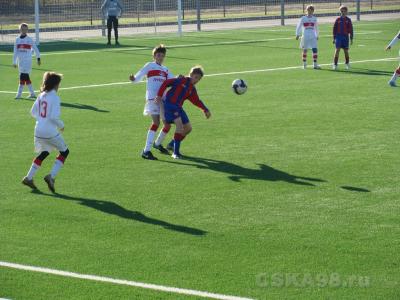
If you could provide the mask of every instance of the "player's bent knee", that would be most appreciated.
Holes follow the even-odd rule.
[[[70,151],[69,150],[69,149],[66,150],[61,152],[60,150],[60,154],[64,159],[65,160],[68,156]]]
[[[44,151],[40,153],[38,157],[37,155],[37,159],[41,161],[45,160],[49,155],[50,153],[48,151]]]
[[[312,48],[312,52],[315,53],[319,52],[318,51],[318,49],[316,48]]]

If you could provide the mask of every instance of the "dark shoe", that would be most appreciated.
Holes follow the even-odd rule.
[[[24,177],[22,181],[22,185],[23,184],[29,187],[33,190],[37,190],[37,188],[33,181],[33,180],[34,179],[30,180],[26,177]]]
[[[156,145],[154,142],[153,147],[154,148],[158,150],[163,154],[169,154],[169,151],[160,144],[161,145]]]
[[[142,158],[150,160],[156,160],[158,159],[154,156],[153,155],[151,152],[151,151],[144,152],[143,150],[142,154]]]
[[[51,176],[50,174],[44,177],[44,181],[47,183],[48,187],[51,192],[55,193],[55,181]]]

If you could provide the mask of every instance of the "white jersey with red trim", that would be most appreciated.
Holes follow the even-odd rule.
[[[58,130],[64,128],[64,124],[60,117],[60,99],[55,90],[48,92],[42,92],[38,97],[33,105],[31,110],[31,114],[36,120],[35,132],[35,136],[41,138],[53,138],[59,134]]]
[[[303,39],[317,39],[319,34],[317,19],[315,16],[306,16],[308,15],[301,17],[298,24],[296,28],[296,36],[302,36]]]
[[[400,40],[400,30],[398,33],[389,44],[388,47],[392,47],[397,44]],[[399,54],[400,56],[400,52],[399,50]]]
[[[16,65],[18,64],[20,73],[27,73],[27,74],[31,73],[32,67],[32,52],[34,51],[37,59],[41,58],[40,57],[40,53],[35,43],[31,37],[27,36],[20,36],[16,38],[14,46],[13,64]]]
[[[137,83],[141,81],[146,75],[147,81],[146,100],[150,100],[154,99],[157,95],[158,91],[165,80],[169,79],[174,77],[172,73],[171,74],[166,66],[160,65],[155,62],[150,62],[146,64],[145,63],[144,67],[135,74],[135,79],[132,83]]]

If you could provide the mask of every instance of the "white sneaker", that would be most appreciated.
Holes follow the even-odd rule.
[[[337,70],[338,68],[338,66],[334,64],[333,63],[332,68],[333,70]]]
[[[171,158],[172,157],[174,159],[181,159],[181,156],[176,154],[172,154]]]
[[[22,95],[16,95],[14,99],[17,100],[18,100],[22,99]]]
[[[350,68],[350,64],[345,64],[346,71],[347,70],[351,69]]]
[[[32,94],[28,97],[31,99],[36,99],[36,95],[34,94]]]

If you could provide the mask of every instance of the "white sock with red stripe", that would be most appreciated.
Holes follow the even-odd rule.
[[[30,168],[28,172],[26,177],[30,180],[32,180],[34,176],[40,167],[42,162],[43,161],[41,161],[37,159],[35,159]]]
[[[396,82],[397,79],[400,75],[400,67],[397,69],[396,69],[391,79],[392,82]]]
[[[27,85],[30,93],[30,95],[35,95],[35,94],[32,84],[29,84]]]
[[[146,152],[150,151],[158,128],[158,125],[154,124],[152,124],[152,125],[148,131],[147,135],[146,144],[144,150],[144,152]]]
[[[160,132],[157,139],[156,138],[155,145],[157,146],[161,145],[163,142],[171,127],[170,125],[165,125],[161,131]]]
[[[60,155],[59,155],[54,163],[54,164],[50,173],[51,177],[54,179],[64,164],[64,157],[63,157]]]
[[[24,86],[25,85],[19,84],[17,93],[16,97],[21,97],[22,95],[23,90]]]

